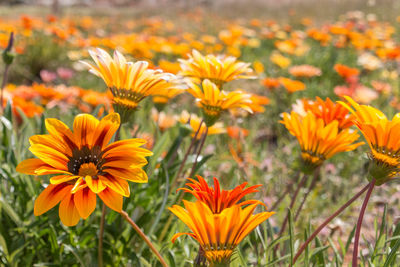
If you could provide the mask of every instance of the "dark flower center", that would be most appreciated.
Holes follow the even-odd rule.
[[[102,165],[106,162],[102,157],[102,152],[100,146],[95,146],[92,148],[87,147],[89,146],[85,146],[80,149],[73,149],[72,154],[68,163],[68,170],[75,175],[85,176],[89,175],[93,177],[102,172]]]

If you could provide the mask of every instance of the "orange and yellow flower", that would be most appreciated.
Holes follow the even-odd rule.
[[[196,114],[190,114],[186,111],[183,111],[180,116],[179,121],[183,124],[189,123],[191,130],[192,134],[191,135],[193,138],[198,130],[198,133],[196,137],[196,139],[200,139],[204,133],[205,134],[207,131],[207,136],[209,135],[213,135],[225,133],[226,131],[222,122],[218,122],[208,127],[202,121]]]
[[[342,77],[345,79],[349,78],[353,76],[358,76],[360,72],[358,69],[349,67],[345,65],[341,64],[336,64],[334,67],[335,71]]]
[[[89,52],[96,65],[86,62],[82,62],[88,66],[90,72],[102,78],[113,95],[114,109],[124,117],[125,113],[136,108],[141,100],[148,96],[157,94],[162,91],[174,88],[176,87],[175,76],[169,73],[165,73],[160,70],[149,69],[148,62],[144,61],[132,62],[128,62],[123,55],[116,50],[113,58],[104,50],[98,48],[95,50],[90,50]],[[123,118],[123,122],[125,122],[125,118]]]
[[[178,233],[173,236],[172,241],[173,243],[179,236],[188,235],[197,240],[204,251],[204,255],[207,259],[211,266],[216,266],[219,264],[228,264],[233,253],[238,244],[252,231],[260,224],[269,218],[275,212],[262,212],[254,215],[253,212],[259,204],[251,204],[245,207],[234,205],[224,209],[219,214],[215,214],[203,201],[190,202],[183,200],[185,208],[175,205],[169,209],[191,229],[192,233]]]
[[[50,178],[50,183],[35,201],[34,214],[38,216],[48,211],[59,203],[59,215],[62,222],[68,226],[76,225],[81,218],[86,219],[94,211],[96,204],[96,194],[108,207],[120,213],[122,207],[123,197],[128,197],[130,193],[128,181],[140,183],[147,183],[147,175],[141,168],[147,164],[146,156],[151,156],[152,152],[140,147],[147,142],[141,139],[130,139],[109,143],[120,125],[120,118],[118,113],[112,113],[99,120],[88,114],[81,114],[74,118],[73,132],[62,122],[56,119],[46,119],[46,128],[50,134],[32,136],[29,140],[31,145],[30,150],[37,158],[27,159],[21,162],[17,167],[18,172],[31,175],[56,175]]]
[[[249,66],[252,64],[238,61],[235,57],[219,55],[220,56],[210,55],[203,56],[198,50],[193,50],[191,55],[189,55],[189,59],[185,60],[181,59],[180,61],[182,70],[179,75],[191,78],[196,83],[201,83],[204,79],[208,79],[221,87],[225,83],[233,80],[242,79],[252,79],[256,77],[253,74],[253,70]]]
[[[345,97],[348,103],[338,102],[341,104],[354,114],[355,118],[353,123],[357,126],[364,136],[370,147],[371,151],[369,155],[372,163],[369,172],[371,176],[370,178],[374,178],[377,180],[376,184],[380,185],[391,179],[399,172],[400,162],[400,158],[399,154],[400,148],[400,112],[393,116],[392,120],[388,120],[386,116],[379,110],[373,107],[365,105],[360,105],[349,97]]]
[[[194,83],[190,83],[190,87],[187,91],[194,96],[202,109],[205,116],[205,121],[208,126],[212,126],[215,122],[220,116],[222,111],[232,109],[241,108],[248,111],[248,112],[252,113],[251,104],[251,95],[238,90],[227,93],[219,89],[214,83],[207,79],[202,82],[201,87]]]
[[[363,144],[363,142],[354,143],[360,137],[357,133],[349,129],[339,130],[339,122],[335,120],[327,124],[325,124],[324,120],[315,116],[313,113],[309,112],[303,117],[292,110],[291,114],[284,113],[281,123],[284,124],[290,133],[297,138],[301,148],[301,155],[306,165],[305,166],[312,169],[318,167],[326,160],[340,152],[350,151],[355,149],[359,146]]]
[[[288,78],[283,77],[279,77],[279,81],[281,84],[289,93],[293,93],[297,91],[302,91],[306,89],[306,85],[303,82],[295,80],[292,80]]]

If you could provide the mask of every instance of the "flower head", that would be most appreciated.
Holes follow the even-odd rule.
[[[199,117],[195,114],[190,114],[186,111],[183,111],[179,117],[179,121],[183,124],[184,124],[188,123],[191,129],[190,129],[192,133],[191,136],[194,137],[196,132],[198,131],[198,133],[196,137],[196,139],[201,139],[202,135],[206,133],[207,133],[207,137],[209,135],[213,135],[225,133],[226,131],[222,122],[218,122],[212,125],[213,126],[206,127],[206,126]]]
[[[356,132],[352,132],[350,129],[346,129],[339,131],[339,123],[335,120],[327,124],[325,124],[323,119],[316,117],[313,113],[309,112],[303,117],[295,112],[291,112],[291,114],[285,113],[283,115],[283,120],[279,121],[286,126],[290,133],[298,139],[301,149],[301,155],[305,163],[305,167],[313,169],[319,166],[327,159],[340,152],[349,151],[353,150],[364,143],[363,142],[353,143],[358,140],[359,136]]]
[[[399,172],[400,162],[400,113],[398,113],[390,120],[379,110],[373,107],[365,105],[360,105],[349,97],[345,97],[349,104],[342,102],[338,102],[341,104],[355,115],[354,123],[363,134],[370,147],[371,151],[369,155],[372,163],[369,171],[371,176],[370,178],[374,178],[377,180],[376,184],[380,185],[391,179]]]
[[[74,118],[73,132],[62,122],[56,119],[46,119],[46,127],[49,133],[45,135],[35,135],[30,138],[30,151],[38,158],[26,159],[17,166],[17,172],[33,175],[57,175],[50,178],[50,183],[35,201],[34,213],[37,217],[60,203],[59,212],[61,221],[68,226],[76,225],[81,217],[85,219],[92,213],[96,205],[96,194],[100,197],[107,206],[116,211],[121,211],[123,196],[128,197],[130,193],[128,181],[146,183],[148,179],[142,167],[147,164],[146,156],[150,156],[153,152],[139,147],[146,142],[141,139],[128,139],[108,144],[120,125],[120,116],[116,113],[112,113],[99,120],[88,114],[81,114]]]
[[[298,66],[293,66],[289,68],[289,73],[295,77],[304,77],[308,78],[316,76],[321,76],[322,72],[319,68],[309,65],[296,65]]]
[[[239,201],[246,195],[251,193],[258,192],[257,188],[262,185],[256,185],[245,188],[247,184],[246,182],[238,186],[231,190],[221,190],[220,185],[218,179],[214,177],[214,188],[210,187],[207,183],[204,178],[198,175],[198,181],[188,178],[190,182],[185,185],[190,188],[180,188],[177,190],[182,190],[193,195],[198,200],[203,202],[211,209],[213,213],[221,213],[221,211],[236,204]],[[262,204],[260,201],[254,200],[250,200],[239,203],[239,206],[257,203]]]
[[[202,82],[201,87],[196,84],[191,83],[188,92],[194,96],[202,109],[205,116],[205,121],[208,127],[209,126],[213,125],[220,116],[222,111],[231,109],[240,108],[244,109],[251,113],[253,112],[250,106],[252,104],[251,99],[251,95],[238,90],[231,92],[227,93],[221,90],[213,83],[210,80],[206,79]]]
[[[201,246],[209,263],[213,266],[217,264],[225,264],[229,263],[232,254],[239,243],[254,229],[260,224],[269,218],[275,212],[263,212],[253,215],[253,213],[258,204],[251,204],[243,208],[242,206],[236,205],[226,208],[220,213],[216,215],[203,201],[189,202],[184,200],[184,204],[185,208],[175,205],[169,209],[191,229],[192,233],[178,233],[173,236],[172,243],[181,235],[188,235],[194,238]]]
[[[306,87],[304,83],[300,81],[294,80],[292,80],[288,78],[283,77],[279,77],[279,81],[284,88],[290,93],[293,93],[297,91],[302,91],[306,89]]]
[[[204,79],[208,79],[220,86],[229,81],[240,79],[252,79],[254,78],[252,69],[248,66],[251,64],[238,61],[235,57],[218,55],[220,56],[208,55],[204,56],[196,50],[193,50],[191,55],[189,55],[189,59],[185,60],[181,59],[180,61],[182,70],[179,75],[191,78],[196,83],[201,83]]]
[[[91,73],[102,78],[112,93],[113,97],[114,107],[117,112],[121,114],[123,123],[125,122],[131,111],[136,109],[140,101],[150,95],[154,95],[162,91],[175,88],[175,76],[169,73],[165,73],[160,70],[155,70],[149,69],[147,61],[128,62],[123,55],[116,50],[113,59],[105,50],[99,49],[89,51],[90,54],[96,65],[90,63],[84,62],[89,68]]]

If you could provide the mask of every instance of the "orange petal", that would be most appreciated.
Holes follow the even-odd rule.
[[[176,234],[172,237],[171,242],[174,243],[178,237],[182,236],[183,235],[188,235],[192,237],[197,240],[196,235],[192,233],[178,233]]]
[[[105,186],[110,188],[116,192],[117,193],[122,195],[126,197],[129,197],[130,193],[130,190],[129,185],[127,181],[110,175],[106,175],[108,176],[99,176],[99,178]]]
[[[79,145],[80,148],[86,145],[92,146],[93,144],[92,142],[93,136],[97,127],[99,123],[99,121],[93,116],[89,114],[81,114],[75,117],[73,126],[74,132],[75,140]]]
[[[58,120],[53,118],[50,118],[45,120],[45,122],[46,128],[50,135],[51,135],[67,145],[71,150],[75,148],[76,148],[74,137],[70,129],[62,122]]]
[[[80,190],[82,190],[82,189],[87,187],[88,186],[85,181],[81,176],[75,183],[72,189],[71,188],[71,193],[74,194]]]
[[[94,134],[93,135],[93,142],[92,140],[93,145],[97,145],[101,147],[103,147],[109,143],[112,137],[119,127],[120,125],[120,117],[118,113],[110,113],[110,114],[104,117],[100,122],[95,130]]]
[[[98,195],[103,202],[110,208],[117,212],[121,212],[123,203],[123,196],[117,193],[109,188],[107,188],[100,193]]]
[[[24,174],[35,175],[37,174],[35,172],[38,168],[46,166],[50,168],[52,168],[51,167],[40,159],[34,158],[30,159],[27,159],[19,163],[17,167],[16,166],[16,171]]]
[[[55,206],[71,191],[72,187],[72,185],[68,185],[64,183],[64,184],[57,185],[53,185],[51,184],[47,186],[47,188],[42,191],[42,192],[35,201],[34,206],[34,216],[38,216],[46,212]]]
[[[74,195],[72,194],[67,194],[65,198],[61,201],[59,208],[59,216],[61,220],[62,223],[66,226],[74,226],[79,222],[80,218],[80,216],[74,202]]]
[[[81,190],[80,190],[75,194],[74,195],[74,199],[75,205],[79,213],[80,217],[84,218],[82,219],[87,219],[90,214],[95,210],[96,204],[96,194],[95,194],[87,187]]]

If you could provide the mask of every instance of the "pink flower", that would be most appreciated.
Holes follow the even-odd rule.
[[[57,75],[53,72],[46,70],[41,70],[40,72],[40,76],[43,81],[43,82],[47,83],[51,83],[53,81],[57,78]]]
[[[61,67],[57,69],[57,73],[60,78],[64,80],[67,80],[73,77],[73,73],[74,74],[72,70],[67,68],[66,68]]]

